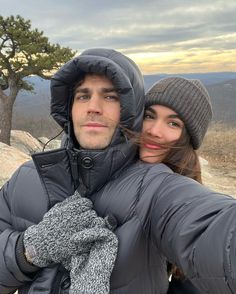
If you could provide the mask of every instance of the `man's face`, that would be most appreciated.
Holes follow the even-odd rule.
[[[85,78],[81,84],[75,89],[74,100],[72,108],[72,118],[75,136],[81,147],[85,149],[105,149],[110,143],[120,118],[120,103],[118,94],[112,82],[104,75],[92,74],[86,74]]]

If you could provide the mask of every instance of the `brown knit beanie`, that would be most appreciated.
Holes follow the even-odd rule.
[[[146,94],[146,102],[145,106],[146,108],[152,105],[158,104],[166,106],[170,108],[176,112],[184,123],[191,140],[194,149],[199,149],[212,117],[212,108],[210,98],[208,93],[206,89],[202,83],[198,80],[181,78],[182,77],[170,77],[162,79],[155,84],[150,88]]]

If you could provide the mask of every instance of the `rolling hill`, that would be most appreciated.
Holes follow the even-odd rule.
[[[33,125],[40,121],[41,129],[46,129],[48,128],[41,125],[51,123],[50,116],[50,81],[36,77],[32,77],[28,79],[35,85],[35,89],[34,93],[20,92],[14,105],[13,120],[13,128],[27,130],[33,132],[29,127],[30,124],[29,121],[33,122]],[[212,99],[213,109],[214,114],[213,119],[215,121],[221,121],[232,124],[236,124],[236,116],[235,112],[236,108],[236,72],[229,73],[214,73],[192,74],[185,74],[177,75],[189,78],[200,79],[206,86]],[[144,75],[145,88],[146,90],[155,82],[160,79],[171,75],[163,74],[158,74],[154,75]]]

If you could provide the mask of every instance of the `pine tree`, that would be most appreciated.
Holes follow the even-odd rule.
[[[50,44],[47,37],[44,36],[42,31],[36,29],[32,29],[30,20],[26,20],[18,15],[16,17],[12,16],[4,18],[0,14],[0,141],[6,144],[10,145],[10,135],[12,123],[12,117],[13,105],[20,90],[33,91],[34,87],[25,78],[32,75],[36,75],[44,79],[50,79],[53,73],[63,64],[72,58],[76,54],[70,48],[61,46],[57,44]]]

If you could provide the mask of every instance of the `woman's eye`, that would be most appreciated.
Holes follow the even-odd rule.
[[[173,127],[183,128],[181,127],[183,126],[179,123],[174,121],[172,121],[168,123],[170,124],[169,125]]]

